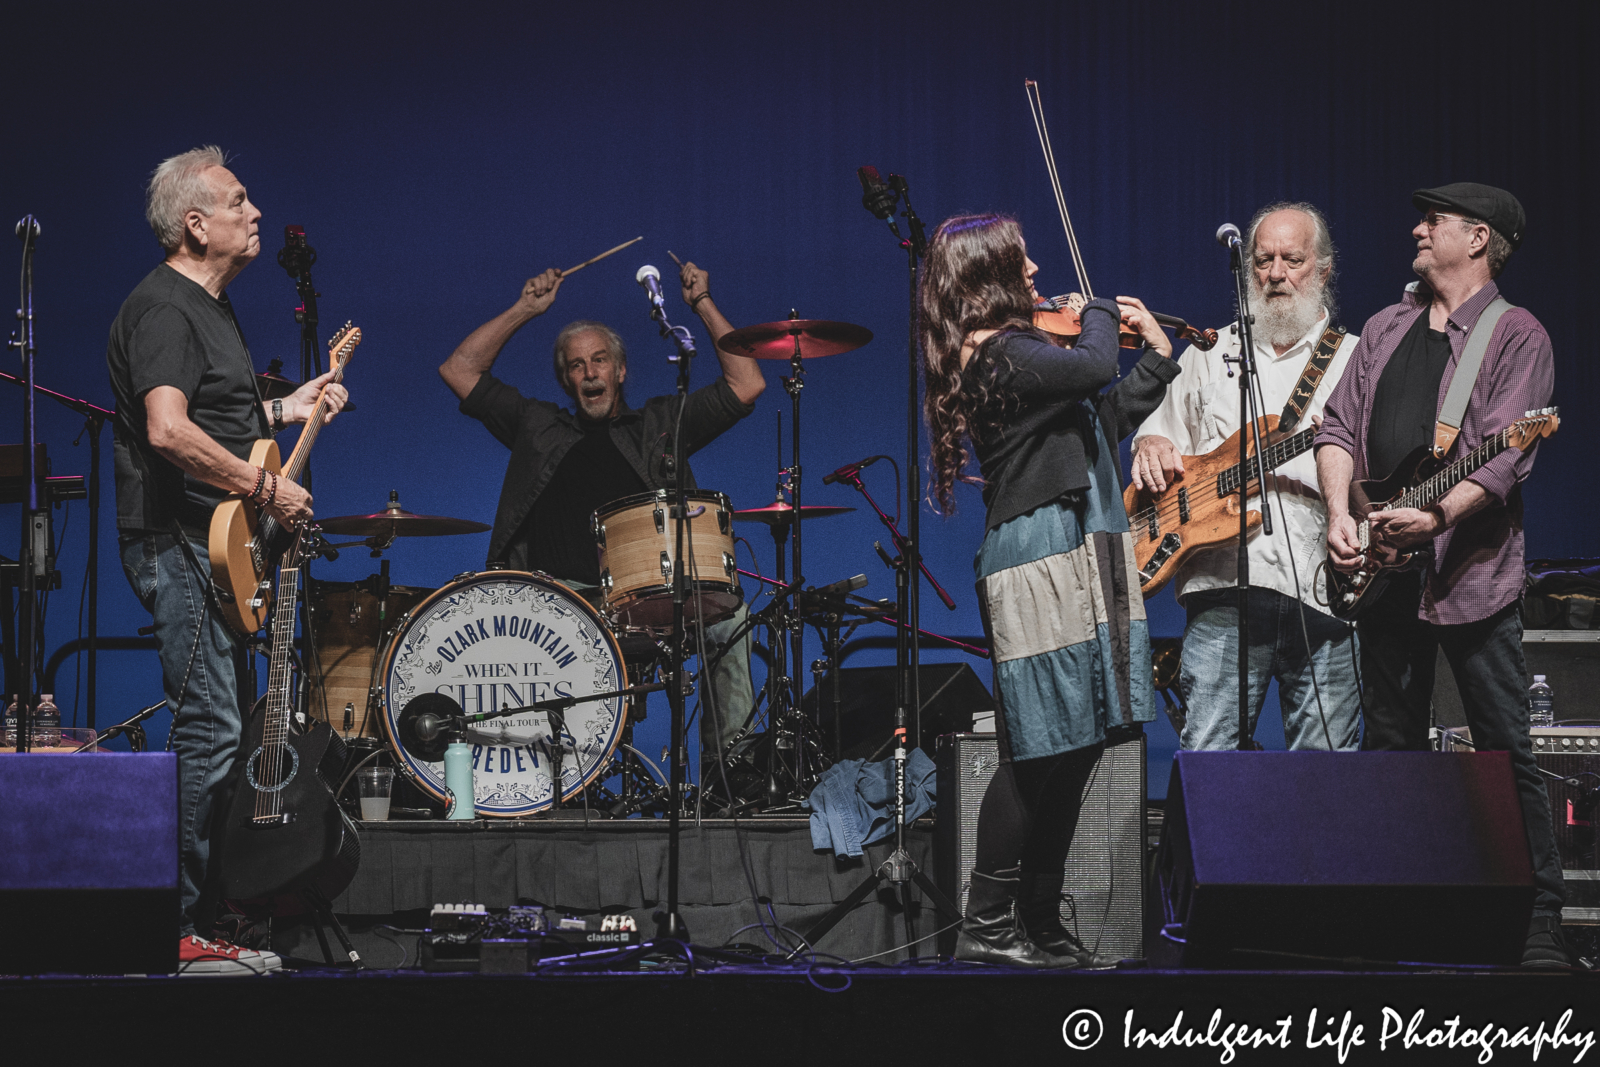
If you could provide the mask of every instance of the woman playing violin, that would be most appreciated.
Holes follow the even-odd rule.
[[[1058,347],[1032,326],[1036,272],[1015,219],[989,214],[952,217],[939,226],[931,242],[919,291],[935,494],[943,512],[953,511],[956,480],[982,485],[987,531],[975,561],[979,599],[994,652],[1000,765],[980,806],[975,869],[956,953],[958,959],[1030,967],[1094,967],[1111,965],[1059,922],[1065,866],[1086,784],[1110,732],[1131,730],[1154,718],[1148,632],[1121,492],[1117,443],[1154,410],[1177,372],[1169,341],[1139,299],[1092,300],[1081,310],[1081,332],[1073,348]],[[1144,340],[1143,357],[1118,381],[1118,328],[1137,332]],[[975,452],[981,478],[965,471]]]

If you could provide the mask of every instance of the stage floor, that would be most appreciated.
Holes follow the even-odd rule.
[[[723,965],[698,955],[692,969],[681,960],[626,973],[586,971],[563,964],[529,976],[452,975],[380,970],[354,975],[312,970],[261,978],[13,979],[0,981],[0,1026],[28,1046],[53,1049],[52,1063],[113,1051],[124,1055],[133,1044],[227,1057],[243,1042],[258,1055],[360,1056],[363,1063],[412,1063],[531,1057],[645,1055],[673,1062],[758,1064],[852,1062],[989,1063],[1006,1054],[1047,1055],[1052,1063],[1530,1063],[1538,1040],[1540,1064],[1596,1061],[1587,1051],[1600,1027],[1600,986],[1592,974],[1505,971],[1371,972],[1217,972],[1138,969],[1037,974],[948,963],[868,967]],[[1494,1047],[1489,1058],[1476,1043],[1485,1035]]]

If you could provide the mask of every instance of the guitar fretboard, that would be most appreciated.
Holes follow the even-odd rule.
[[[255,772],[257,777],[255,815],[256,820],[272,820],[282,814],[282,783],[288,778],[291,767],[286,764],[291,688],[291,658],[300,575],[299,567],[280,568],[273,619],[271,657],[263,727],[261,755]]]
[[[1311,449],[1316,431],[1308,428],[1284,440],[1270,444],[1261,450],[1261,455],[1267,469],[1271,470]],[[1217,493],[1219,497],[1237,492],[1239,485],[1239,464],[1235,464],[1217,475]],[[1256,464],[1249,460],[1248,465],[1250,472],[1248,486],[1255,486],[1259,480],[1255,475]]]
[[[1509,445],[1512,429],[1508,427],[1487,440],[1471,453],[1446,467],[1399,495],[1391,507],[1397,508],[1425,508],[1437,502],[1452,488],[1504,451]]]

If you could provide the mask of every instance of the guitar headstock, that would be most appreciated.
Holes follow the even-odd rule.
[[[1559,426],[1558,408],[1553,406],[1527,412],[1523,418],[1516,421],[1508,429],[1508,443],[1512,446],[1525,451],[1540,439],[1552,435]]]
[[[348,322],[337,331],[329,341],[329,365],[341,370],[362,340],[361,329]]]

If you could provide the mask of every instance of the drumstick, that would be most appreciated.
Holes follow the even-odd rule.
[[[625,242],[571,268],[560,272],[561,277],[565,277],[582,269],[642,240],[642,235],[631,240]]]
[[[668,251],[669,255],[673,260],[681,269],[683,265],[682,261],[669,249]]]

